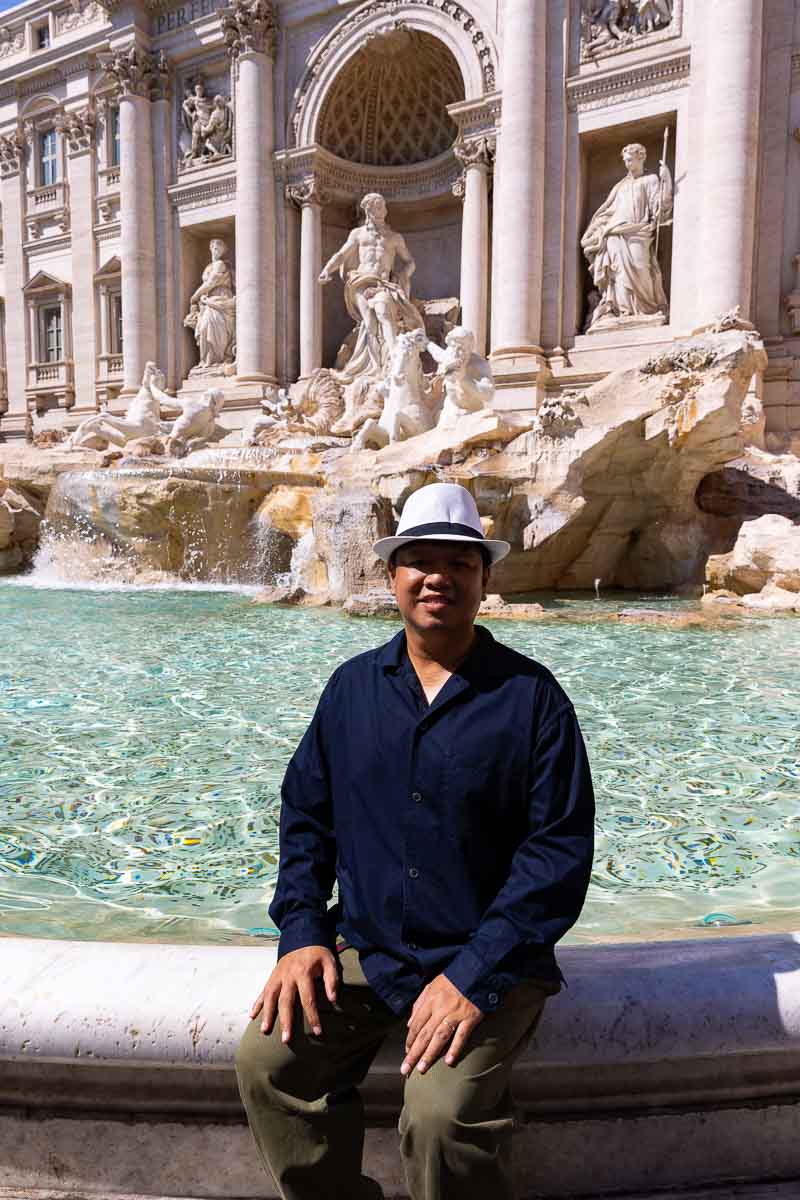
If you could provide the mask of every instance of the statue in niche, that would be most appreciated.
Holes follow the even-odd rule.
[[[165,376],[155,363],[148,362],[145,367],[141,385],[136,395],[131,401],[124,417],[111,413],[105,408],[82,421],[63,445],[68,449],[79,449],[84,448],[104,450],[112,446],[122,448],[135,439],[159,437],[165,429],[161,418],[161,407],[176,408],[177,402],[164,391]]]
[[[615,327],[621,323],[662,323],[667,320],[668,303],[656,254],[658,228],[671,218],[673,198],[672,179],[666,163],[661,160],[658,174],[645,174],[646,149],[641,144],[633,143],[624,147],[621,154],[628,173],[612,190],[606,200],[594,214],[581,240],[591,273],[594,287],[599,296],[591,309],[585,332]]]
[[[226,258],[227,246],[224,240],[215,237],[209,244],[211,262],[203,269],[202,282],[190,298],[190,309],[183,324],[192,329],[200,355],[199,363],[189,374],[220,373],[225,366],[234,363],[235,354],[236,305],[233,272]]]
[[[490,408],[495,388],[491,368],[487,360],[475,352],[475,337],[470,331],[458,325],[447,334],[444,350],[433,342],[427,344],[428,351],[437,363],[437,371],[433,381],[441,388],[443,400],[438,428],[452,429],[462,415]]]
[[[338,363],[337,378],[345,385],[359,377],[381,378],[386,375],[396,335],[423,327],[422,315],[410,299],[410,283],[416,265],[401,234],[393,231],[386,221],[387,208],[383,195],[371,193],[362,198],[361,207],[365,214],[365,223],[353,229],[344,245],[330,258],[319,276],[320,284],[328,284],[337,270],[344,281],[346,306],[357,327],[355,342],[346,361]]]
[[[213,101],[205,94],[205,86],[202,81],[198,81],[182,103],[182,117],[189,143],[183,153],[184,166],[196,160],[210,161],[232,155],[233,119],[230,104],[220,95],[215,95]]]

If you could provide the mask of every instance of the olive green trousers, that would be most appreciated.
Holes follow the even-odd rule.
[[[392,1031],[405,1030],[406,1017],[397,1017],[369,987],[354,950],[347,948],[338,956],[342,976],[335,1008],[318,987],[322,1036],[312,1036],[298,1009],[292,1042],[283,1045],[277,1019],[271,1035],[261,1034],[261,1016],[251,1021],[237,1049],[236,1066],[240,1092],[263,1165],[270,1171],[284,1200],[381,1200],[380,1185],[361,1173],[365,1117],[358,1089],[383,1041]],[[511,991],[496,1012],[486,1016],[470,1037],[458,1062],[450,1068],[441,1057],[422,1076],[415,1070],[404,1082],[404,1102],[399,1122],[400,1148],[411,1200],[512,1200],[511,1161],[512,1105],[510,1089],[511,1068],[539,1021],[550,988],[526,982]]]

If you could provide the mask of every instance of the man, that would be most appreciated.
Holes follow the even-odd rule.
[[[485,539],[472,495],[455,484],[434,484],[417,490],[405,504],[398,533],[374,546],[387,565],[405,629],[386,645],[350,660],[335,672],[286,774],[282,796],[280,874],[270,914],[281,931],[278,963],[255,1003],[236,1057],[240,1089],[263,1162],[271,1170],[284,1200],[375,1200],[382,1192],[361,1170],[363,1112],[357,1089],[384,1038],[400,1026],[405,1028],[404,1105],[400,1120],[401,1148],[411,1200],[506,1200],[510,1199],[511,1068],[538,1022],[546,998],[561,987],[552,946],[576,920],[584,899],[591,867],[594,801],[583,740],[570,701],[545,667],[499,644],[474,621],[494,563],[507,554],[508,543]],[[327,909],[334,881],[339,881],[339,903]]]
[[[646,148],[638,142],[623,147],[622,156],[628,175],[615,185],[607,198],[593,216],[581,240],[595,287],[600,294],[600,300],[592,311],[587,329],[601,327],[604,319],[630,318],[660,315],[666,318],[668,304],[660,268],[655,253],[656,233],[659,226],[671,218],[673,200],[671,175],[666,164],[661,161],[658,174],[645,174]]]
[[[365,223],[353,229],[342,247],[331,257],[319,276],[319,283],[328,284],[338,268],[345,281],[345,303],[350,314],[359,327],[357,342],[344,371],[354,375],[365,369],[382,376],[397,333],[422,327],[422,318],[410,299],[411,278],[416,265],[403,236],[388,225],[386,202],[380,193],[368,193],[360,203],[365,216]]]

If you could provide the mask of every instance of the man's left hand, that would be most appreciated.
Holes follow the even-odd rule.
[[[405,1058],[400,1071],[406,1077],[416,1067],[422,1075],[447,1048],[445,1060],[448,1065],[455,1065],[471,1032],[483,1018],[484,1014],[461,993],[444,975],[440,974],[425,987],[415,1002],[408,1024]]]

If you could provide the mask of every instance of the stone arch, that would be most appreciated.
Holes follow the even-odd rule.
[[[22,122],[52,113],[61,111],[63,107],[63,101],[50,93],[36,94],[25,102],[19,109],[19,118]]]
[[[375,37],[402,30],[414,31],[431,36],[445,46],[457,64],[463,80],[465,100],[476,100],[496,89],[497,61],[496,48],[489,34],[484,32],[462,4],[453,4],[451,0],[408,0],[399,16],[395,0],[367,0],[341,21],[319,44],[312,54],[294,95],[287,139],[290,145],[309,146],[317,142],[321,121],[330,92],[341,71]]]

